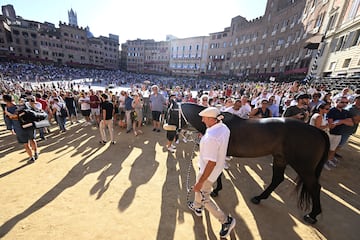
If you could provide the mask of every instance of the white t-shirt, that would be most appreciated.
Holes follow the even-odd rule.
[[[200,147],[199,162],[198,162],[200,170],[200,174],[203,174],[208,161],[217,162],[215,167],[210,175],[207,180],[211,182],[215,182],[222,171],[225,165],[225,160],[227,152],[228,144],[230,135],[230,131],[226,125],[220,122],[206,130],[205,135],[201,139],[200,143]]]
[[[80,104],[80,109],[83,110],[90,110],[91,106],[90,108],[90,99],[87,95],[86,97],[80,97],[78,101]]]

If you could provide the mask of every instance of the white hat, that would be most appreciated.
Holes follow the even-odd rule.
[[[220,110],[218,108],[214,107],[209,107],[203,110],[199,113],[199,116],[203,117],[207,117],[216,118],[220,115]]]

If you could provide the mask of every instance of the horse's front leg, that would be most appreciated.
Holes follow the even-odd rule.
[[[253,197],[251,200],[251,202],[255,204],[259,204],[262,199],[267,199],[270,195],[276,188],[284,179],[284,176],[285,166],[276,166],[276,164],[274,160],[273,167],[273,173],[272,180],[269,186],[258,196]]]

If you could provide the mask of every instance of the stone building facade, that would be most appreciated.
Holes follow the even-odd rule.
[[[10,14],[12,17],[7,17],[6,13],[10,13],[12,8],[8,5],[2,8],[4,14],[0,16],[1,23],[0,26],[0,58],[5,60],[24,61],[38,61],[46,63],[60,64],[64,64],[72,66],[86,66],[98,68],[119,69],[119,40],[118,36],[109,34],[109,37],[100,36],[96,38],[92,36],[90,38],[88,30],[73,24],[59,23],[59,27],[55,27],[52,23],[43,23],[12,16],[16,13]]]

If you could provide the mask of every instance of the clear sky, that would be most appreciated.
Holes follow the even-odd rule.
[[[249,20],[264,15],[267,0],[154,0],[1,0],[1,5],[12,4],[14,7],[17,15],[29,20],[54,23],[58,27],[59,21],[68,23],[68,10],[72,9],[77,13],[78,23],[79,27],[84,27],[89,26],[91,32],[97,37],[101,35],[106,37],[110,33],[119,35],[120,43],[126,42],[126,40],[145,39],[153,39],[157,41],[165,40],[167,33],[180,38],[199,36],[205,36],[213,32],[221,31],[225,28],[230,26],[232,17],[240,15]]]

